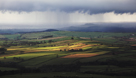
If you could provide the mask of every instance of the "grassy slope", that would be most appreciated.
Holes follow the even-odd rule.
[[[9,39],[14,39],[20,36],[20,34],[13,34],[9,35],[2,35]]]
[[[100,32],[81,32],[67,31],[54,31],[52,32],[46,32],[32,33],[23,34],[22,37],[31,38],[37,38],[42,36],[53,35],[54,37],[63,36],[70,36],[83,37],[89,37],[96,38],[101,35],[101,37],[102,35],[104,39],[105,38],[115,36],[120,37],[127,36],[133,33],[114,33]]]
[[[36,48],[38,49],[48,49],[57,48],[55,47],[60,48],[60,46],[48,47],[41,47],[44,45],[57,45],[62,44],[64,45],[68,43],[75,44],[82,43],[94,45],[98,45],[97,46],[85,47],[85,51],[75,52],[59,52],[55,51],[51,52],[41,52],[31,53],[16,55],[10,56],[5,59],[2,57],[0,59],[4,61],[5,60],[14,61],[16,62],[17,61],[13,60],[13,57],[20,57],[26,59],[22,62],[18,61],[20,65],[23,65],[27,67],[37,67],[41,66],[45,64],[50,65],[64,64],[68,64],[75,63],[79,61],[82,63],[93,62],[97,61],[101,62],[105,62],[110,59],[119,61],[121,61],[119,62],[128,60],[131,61],[136,61],[136,59],[134,55],[136,55],[136,50],[134,50],[128,49],[127,51],[125,47],[120,48],[116,46],[117,47],[110,47],[106,45],[100,45],[100,42],[87,40],[81,40],[72,42],[70,41],[62,41],[61,43],[61,38],[59,43],[55,42],[54,42],[50,44],[40,44],[40,47]],[[57,53],[59,57],[71,54],[77,54],[79,53],[101,53],[99,54],[101,55],[87,58],[65,58],[67,59],[61,58],[57,58]],[[82,73],[84,71],[106,71],[108,65],[100,65],[102,66],[97,65],[93,66],[94,65],[90,65],[88,66],[85,65],[81,66],[81,68]],[[117,66],[111,65],[109,70],[112,70],[112,72],[120,72],[125,71],[127,72],[136,71],[136,70],[133,69],[133,67],[129,67],[129,65],[127,68],[123,67],[122,68]],[[103,38],[101,39],[96,39],[96,40],[104,42],[113,42],[117,40],[112,40],[112,38]],[[64,34],[62,31],[56,32],[55,30],[56,34],[66,35],[67,31],[66,30]],[[34,48],[36,49],[35,47],[31,46],[33,47],[20,48],[20,50],[26,50]],[[120,33],[119,36],[127,35],[128,34]],[[116,35],[115,33],[107,33],[110,35],[111,34]],[[112,55],[113,50],[115,53],[115,55]],[[100,34],[98,31],[96,34],[96,37],[98,32]],[[88,34],[88,32],[83,32],[86,33]],[[17,48],[16,46],[13,48]],[[76,34],[75,32],[74,35]],[[122,52],[124,53],[119,53]],[[34,61],[36,60],[37,62]],[[54,33],[53,31],[52,33]],[[107,36],[109,37],[111,36]],[[124,76],[123,78],[125,78]],[[18,47],[19,49],[19,46]],[[106,53],[107,52],[109,53]]]

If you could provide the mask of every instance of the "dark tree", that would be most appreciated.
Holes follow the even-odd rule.
[[[57,59],[58,57],[58,53],[56,57]]]
[[[43,42],[46,43],[46,41]]]
[[[3,58],[6,59],[6,57]]]
[[[52,41],[53,40],[49,40],[48,43],[51,43]]]
[[[71,40],[73,40],[74,39],[72,35]]]
[[[79,51],[84,51],[81,49],[79,49]]]
[[[66,49],[63,50],[66,51]]]
[[[7,51],[8,50],[4,48],[0,48],[0,53],[4,54],[6,50]]]

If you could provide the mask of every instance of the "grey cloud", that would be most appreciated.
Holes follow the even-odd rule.
[[[5,4],[0,3],[0,10],[4,10],[8,11],[6,10],[15,11],[24,11],[28,12],[35,11],[42,11],[46,10],[45,6],[46,8],[46,4],[40,3],[37,4],[28,2],[11,2],[10,4],[8,3],[3,3]],[[41,7],[41,8],[40,9],[40,7]]]
[[[44,3],[44,0],[43,1],[33,0],[35,1],[30,0],[32,1],[22,1],[24,0],[16,1],[16,0],[8,2],[8,0],[3,0],[1,1],[0,2],[0,10],[3,11],[11,10],[12,11],[17,11],[21,12],[24,11],[28,12],[37,11],[43,11],[50,10],[54,11],[58,10],[66,12],[71,12],[78,11],[87,12],[91,14],[102,13],[114,11],[116,13],[132,13],[136,12],[136,0],[95,0],[97,1],[89,0],[74,0],[73,2],[69,2],[73,0],[67,0],[63,1],[61,0],[57,0],[58,2],[54,3],[56,2],[48,2],[48,0],[46,0]]]

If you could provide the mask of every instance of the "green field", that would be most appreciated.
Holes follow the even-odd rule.
[[[2,35],[5,37],[9,39],[17,39],[17,36],[19,39],[20,35],[21,34],[12,34],[10,35]]]

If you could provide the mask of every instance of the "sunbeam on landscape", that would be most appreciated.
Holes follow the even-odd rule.
[[[136,76],[136,7],[136,0],[0,0],[0,78],[135,78]]]

